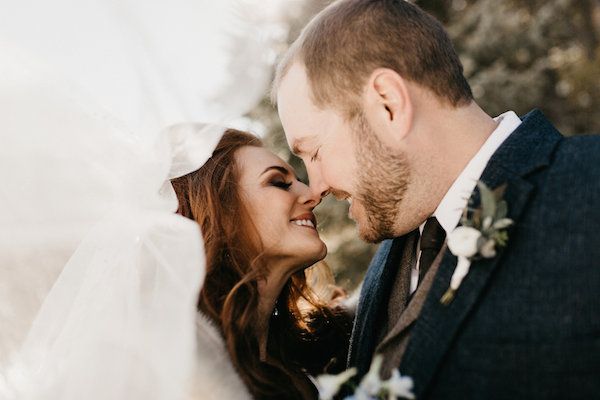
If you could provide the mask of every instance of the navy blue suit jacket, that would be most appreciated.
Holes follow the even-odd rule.
[[[440,299],[448,287],[457,259],[446,251],[422,310],[412,329],[410,339],[399,368],[401,373],[413,377],[417,399],[600,399],[600,136],[563,137],[538,110],[524,116],[522,123],[492,156],[481,178],[491,189],[507,183],[504,199],[508,202],[509,216],[516,222],[509,230],[509,243],[493,258],[474,262],[451,304],[443,306]],[[377,331],[386,317],[386,308],[404,238],[383,241],[371,264],[364,282],[351,342],[348,366],[357,366],[361,375],[367,371],[376,345]],[[477,204],[479,194],[475,192],[472,200]]]

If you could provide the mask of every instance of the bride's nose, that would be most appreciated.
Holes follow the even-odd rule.
[[[313,208],[320,204],[322,198],[321,194],[313,190],[307,185],[303,183],[300,183],[299,187],[298,203],[308,205]]]

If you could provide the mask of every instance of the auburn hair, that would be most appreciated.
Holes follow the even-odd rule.
[[[440,98],[455,106],[467,104],[473,99],[470,87],[463,74],[463,67],[445,30],[437,20],[415,5],[406,0],[338,0],[328,6],[313,18],[290,47],[278,65],[271,93],[273,103],[281,81],[295,61],[304,66],[315,104],[320,107],[335,105],[350,115],[356,114],[358,105],[355,99],[357,94],[361,93],[370,74],[377,68],[390,68],[406,79],[419,84],[427,88]]]
[[[257,332],[259,296],[258,282],[265,277],[266,267],[261,258],[262,249],[258,234],[240,196],[238,185],[240,174],[235,157],[236,151],[245,146],[263,146],[258,138],[248,133],[228,128],[210,158],[200,169],[171,181],[179,201],[178,213],[197,222],[202,232],[206,256],[206,277],[198,299],[198,309],[214,321],[220,330],[233,363],[255,399],[316,399],[318,393],[306,375],[343,370],[351,326],[350,319],[340,310],[332,309],[319,301],[307,285],[304,271],[295,274],[286,285],[278,299],[278,313],[270,318],[266,360],[261,360]],[[312,305],[309,312],[301,311],[298,306],[300,299]]]

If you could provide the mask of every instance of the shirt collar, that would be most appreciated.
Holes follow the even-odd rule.
[[[500,146],[521,123],[521,119],[512,111],[508,111],[493,119],[498,122],[498,125],[480,149],[470,161],[454,182],[438,206],[434,214],[440,224],[448,234],[456,228],[459,222],[463,211],[475,187],[491,157]]]

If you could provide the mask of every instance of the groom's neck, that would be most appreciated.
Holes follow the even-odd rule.
[[[417,189],[424,192],[418,195],[428,199],[427,215],[435,210],[450,187],[487,140],[498,124],[473,101],[468,105],[457,108],[445,106],[438,103],[435,107],[422,108],[415,121],[415,130],[420,130],[422,135],[419,145],[421,149],[417,150],[418,156],[413,161],[414,170],[421,183]]]
[[[432,151],[444,156],[442,170],[446,172],[447,178],[453,181],[480,149],[497,126],[497,122],[480,108],[474,101],[463,107],[449,109],[444,107],[438,112],[438,117],[433,119],[431,132],[432,138]]]

